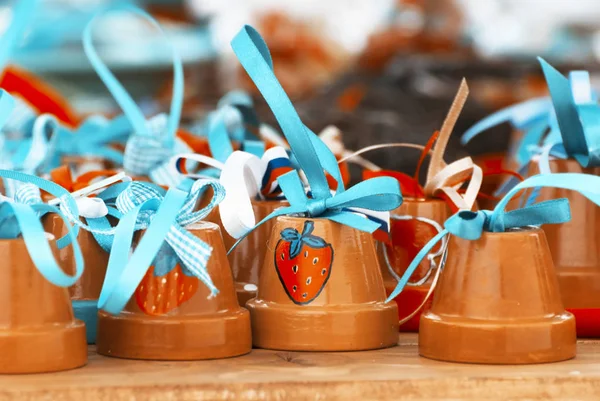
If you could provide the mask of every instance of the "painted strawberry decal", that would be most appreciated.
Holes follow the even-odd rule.
[[[294,303],[300,305],[310,304],[320,293],[330,277],[334,253],[331,245],[321,238],[312,234],[314,227],[314,221],[305,221],[302,233],[292,228],[286,228],[281,233],[281,238],[277,244],[274,257],[275,264],[279,278],[287,294]]]
[[[135,291],[136,302],[141,310],[148,315],[163,315],[176,308],[190,299],[197,291],[199,284],[199,279],[193,275],[185,266],[182,266],[173,252],[167,244],[163,244],[157,256],[154,261],[154,265],[150,267]]]

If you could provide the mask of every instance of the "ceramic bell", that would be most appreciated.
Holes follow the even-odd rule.
[[[264,264],[260,274],[257,297],[248,301],[245,307],[251,312],[253,341],[254,346],[262,348],[296,351],[348,351],[374,349],[392,346],[397,343],[398,313],[396,303],[385,303],[385,288],[378,265],[374,241],[371,235],[325,219],[312,219],[283,216],[276,219],[265,251]]]
[[[240,306],[245,306],[246,302],[256,296],[259,280],[260,270],[264,263],[264,254],[263,250],[269,239],[270,234],[274,224],[274,220],[270,220],[255,230],[228,255],[228,259],[232,270],[235,287],[238,300]],[[285,202],[269,200],[253,200],[251,204],[258,222],[278,208],[286,204]],[[215,208],[207,218],[207,220],[217,223],[220,227],[226,249],[230,249],[237,241],[229,235],[222,227],[217,207]]]
[[[473,208],[481,181],[481,169],[469,158],[461,159],[448,165],[444,162],[443,155],[454,126],[468,94],[467,84],[463,81],[439,133],[434,134],[424,148],[414,177],[419,177],[420,166],[427,153],[431,155],[425,187],[421,187],[416,179],[397,172],[375,171],[364,171],[364,178],[388,174],[394,177],[401,183],[405,196],[401,205],[391,213],[389,240],[378,242],[378,256],[384,279],[387,293],[391,294],[411,262],[426,244],[441,231],[443,223],[452,213],[451,206],[469,211]],[[418,331],[420,317],[423,310],[427,310],[431,302],[430,297],[436,270],[445,249],[445,242],[437,247],[423,260],[403,291],[394,298],[398,306],[401,331]],[[457,192],[457,188],[465,181],[470,181],[464,197]],[[398,147],[418,147],[415,145],[397,144]]]
[[[530,364],[561,361],[575,357],[576,348],[575,320],[572,314],[565,311],[561,299],[553,263],[544,231],[538,228],[525,228],[499,233],[484,232],[479,240],[467,240],[450,235],[447,259],[429,311],[422,315],[419,336],[419,353],[425,357],[443,361],[458,362],[503,364]]]
[[[156,258],[123,311],[117,317],[101,310],[99,314],[97,347],[98,353],[109,356],[136,359],[167,360],[194,360],[232,357],[248,353],[252,346],[249,314],[238,303],[229,266],[219,228],[216,224],[208,222],[198,222],[185,227],[193,235],[210,245],[213,249],[207,265],[207,271],[220,293],[210,298],[210,290],[182,267],[179,262],[171,266],[168,258]]]
[[[98,315],[97,303],[105,277],[109,255],[98,243],[92,234],[88,230],[80,229],[77,239],[82,252],[85,268],[81,278],[72,286],[68,288],[76,318],[85,322],[88,343],[95,344]],[[52,214],[43,218],[44,229],[58,238],[63,236],[68,232],[60,215]],[[57,258],[66,271],[74,272],[74,259],[71,247],[66,247],[56,251]]]
[[[0,239],[0,252],[3,256],[0,266],[0,292],[4,297],[4,306],[0,315],[0,374],[51,372],[72,369],[85,365],[87,361],[86,331],[84,323],[75,319],[67,289],[55,286],[46,280],[34,265],[23,239]],[[55,243],[51,240],[51,248],[55,248]]]
[[[422,248],[436,235],[441,231],[443,223],[450,215],[450,210],[447,203],[440,199],[404,198],[402,205],[390,214],[390,242],[377,242],[377,254],[382,273],[387,294],[391,293],[411,262]],[[426,300],[434,277],[435,261],[439,261],[443,250],[441,245],[433,250],[428,258],[423,261],[409,282],[407,287],[394,299],[398,307],[399,319],[403,321],[407,318],[425,302],[426,302],[422,309],[427,310],[431,304],[431,299]],[[400,331],[418,331],[421,313],[416,313],[413,317],[400,326]]]
[[[558,188],[542,188],[536,199],[540,201],[551,199],[568,198],[571,205],[572,217],[570,222],[559,225],[551,225],[543,226],[557,273],[562,301],[567,310],[574,314],[576,318],[578,337],[600,337],[600,300],[597,293],[600,288],[600,238],[597,234],[600,229],[600,209],[592,202],[579,193]],[[600,168],[584,168],[574,159],[557,159],[550,161],[550,166],[553,173],[584,173],[592,175],[600,175]],[[531,163],[529,175],[533,176],[539,173],[539,167],[537,163]],[[529,190],[524,196],[531,195]],[[516,206],[513,202],[509,206]]]

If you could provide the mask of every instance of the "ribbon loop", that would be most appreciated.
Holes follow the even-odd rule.
[[[207,215],[224,197],[224,188],[216,180],[199,180],[190,185],[185,181],[180,184],[179,188],[171,188],[164,194],[154,186],[142,183],[133,183],[118,196],[117,205],[124,214],[116,229],[105,280],[99,300],[99,307],[114,315],[121,312],[155,259],[166,242],[186,270],[201,280],[210,289],[212,297],[218,293],[206,269],[206,265],[212,251],[210,246],[187,231],[184,227],[198,221]],[[193,210],[199,198],[210,185],[214,194],[208,206],[196,212]],[[130,252],[134,231],[141,228],[147,229],[131,256]]]
[[[389,228],[389,211],[399,206],[402,200],[398,183],[394,179],[378,181],[368,180],[346,191],[336,157],[319,138],[303,124],[291,101],[274,74],[272,62],[268,48],[259,33],[251,27],[245,26],[230,43],[240,62],[256,85],[274,114],[289,144],[293,154],[308,181],[310,192],[310,200],[297,170],[291,170],[277,179],[290,206],[277,210],[258,223],[255,228],[272,218],[286,214],[303,213],[313,217],[323,217],[368,232],[373,232],[380,227]],[[332,194],[324,172],[329,172],[338,183],[336,193]],[[240,230],[240,225],[233,227],[239,230],[234,236],[240,238],[231,250],[248,234],[250,230]]]

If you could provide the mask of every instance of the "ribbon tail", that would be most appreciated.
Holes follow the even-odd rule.
[[[565,198],[541,202],[524,208],[511,211],[504,214],[503,221],[505,228],[511,228],[535,225],[536,226],[544,224],[558,224],[570,221],[571,217],[569,201]]]
[[[304,207],[296,206],[289,206],[276,210],[270,214],[258,223],[250,230],[248,231],[238,239],[232,247],[227,251],[228,256],[239,244],[242,241],[253,231],[260,226],[271,219],[276,217],[288,214],[303,213],[306,211]]]
[[[401,278],[396,287],[386,300],[386,302],[390,302],[403,291],[403,290],[421,262],[431,251],[437,244],[440,241],[449,233],[445,228],[444,230],[440,232],[427,243],[419,252],[415,257]]]
[[[212,252],[212,247],[197,238],[179,226],[172,226],[166,238],[167,242],[187,269],[191,272],[207,286],[211,292],[211,296],[215,296],[219,292],[207,271],[206,267]]]
[[[126,214],[117,226],[108,265],[107,273],[99,301],[99,307],[114,315],[120,313],[133,294],[152,263],[176,218],[179,210],[186,200],[186,193],[180,190],[171,188],[167,193],[162,203],[156,198],[151,198],[145,201]],[[148,208],[160,205],[151,223],[148,227],[130,258],[129,254],[138,214]]]

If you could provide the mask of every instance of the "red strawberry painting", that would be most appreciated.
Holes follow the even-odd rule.
[[[275,250],[274,261],[279,278],[287,294],[296,305],[306,305],[316,299],[325,286],[331,274],[334,252],[332,246],[323,239],[312,234],[314,227],[314,221],[305,221],[301,235],[296,229],[286,228],[281,233],[281,238],[278,242]]]
[[[173,310],[191,298],[197,291],[199,284],[199,279],[191,274],[187,268],[181,266],[179,262],[169,249],[165,249],[169,246],[164,244],[154,261],[154,266],[151,266],[135,291],[136,302],[141,310],[148,315],[163,315]]]

